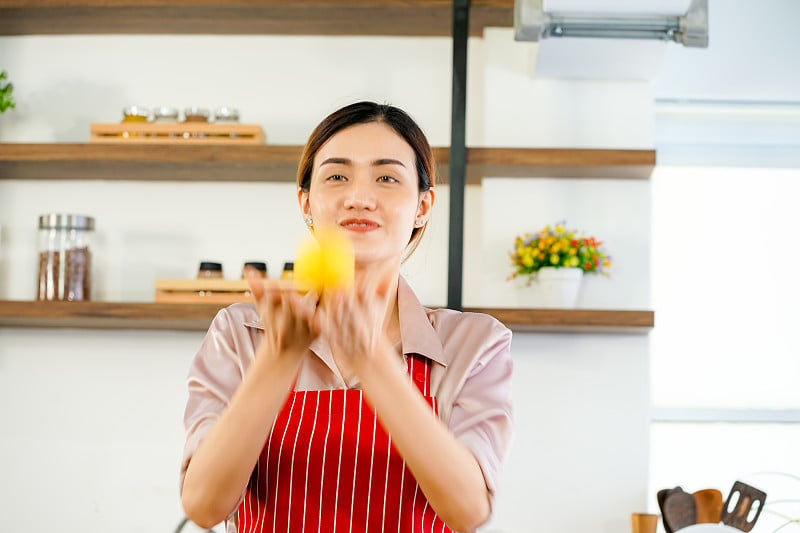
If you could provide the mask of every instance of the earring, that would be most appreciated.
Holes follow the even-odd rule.
[[[305,223],[309,226],[312,226],[313,224],[313,219],[310,217],[308,217],[304,219]]]
[[[425,220],[423,219],[417,219],[415,222],[414,226],[418,228],[422,227],[425,223]]]

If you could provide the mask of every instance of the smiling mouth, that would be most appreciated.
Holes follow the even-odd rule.
[[[359,232],[363,233],[371,231],[376,229],[380,227],[378,223],[370,220],[360,219],[351,219],[340,222],[340,226],[348,231]]]

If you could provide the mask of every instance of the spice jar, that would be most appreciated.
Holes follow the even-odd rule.
[[[191,107],[184,110],[184,124],[204,124],[208,123],[209,115],[208,109],[196,107]],[[183,136],[186,139],[194,137],[199,138],[206,137],[206,133],[198,132],[192,128],[187,127],[187,131],[184,131]]]
[[[283,270],[280,277],[281,280],[290,280],[294,279],[294,262],[285,262],[284,265]]]
[[[150,115],[149,109],[139,106],[130,106],[123,109],[123,118],[122,123],[128,123],[134,122],[136,123],[147,122]]]
[[[150,112],[148,108],[133,105],[135,106],[130,106],[123,109],[123,118],[122,123],[127,123],[131,124],[138,123],[145,123],[149,120]],[[140,136],[140,134],[136,132],[122,131],[122,137],[127,138]]]
[[[209,110],[204,108],[195,107],[191,107],[184,110],[184,122],[208,122],[209,116]]]
[[[197,277],[198,279],[217,278],[223,278],[222,264],[217,262],[211,262],[205,261],[200,263]]]
[[[235,108],[229,107],[224,106],[216,109],[214,113],[214,121],[218,123],[239,123],[239,110]]]
[[[245,262],[243,267],[242,274],[242,279],[246,279],[246,273],[248,269],[252,269],[256,270],[261,278],[267,278],[267,264],[264,262],[257,262],[253,261],[251,262]]]
[[[153,112],[153,121],[157,123],[177,123],[179,119],[179,112],[177,108],[163,106],[156,108]]]
[[[82,215],[63,214],[47,214],[39,217],[39,268],[37,300],[51,300],[86,301],[91,300],[91,263],[90,236],[94,229],[94,218]]]

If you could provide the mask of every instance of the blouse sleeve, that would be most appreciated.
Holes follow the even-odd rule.
[[[464,444],[474,455],[482,470],[492,503],[502,480],[503,464],[509,450],[513,436],[512,391],[512,377],[513,363],[510,350],[512,332],[492,317],[485,317],[490,321],[488,328],[471,326],[462,343],[479,347],[477,357],[468,372],[461,388],[455,397],[448,425],[458,440]]]
[[[187,379],[188,397],[184,415],[185,441],[180,471],[179,487],[182,492],[186,471],[192,456],[199,444],[219,419],[222,413],[229,403],[235,391],[242,382],[245,371],[246,354],[253,352],[252,346],[243,345],[252,343],[247,330],[241,322],[234,320],[229,308],[224,308],[217,313],[200,347],[191,364]]]

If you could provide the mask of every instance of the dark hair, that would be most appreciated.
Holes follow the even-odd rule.
[[[312,132],[302,152],[297,175],[297,185],[307,193],[310,189],[314,158],[324,143],[339,131],[355,125],[376,122],[384,123],[390,127],[410,145],[415,154],[418,179],[418,188],[420,193],[430,190],[435,182],[435,163],[430,145],[425,135],[417,123],[404,111],[394,106],[367,101],[360,101],[341,108],[327,116]],[[409,242],[410,248],[406,255],[410,255],[417,247],[427,224],[419,228],[414,228]]]

